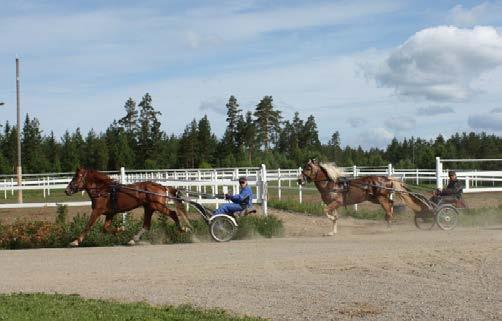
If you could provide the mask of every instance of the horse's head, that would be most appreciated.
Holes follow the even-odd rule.
[[[86,180],[88,172],[85,168],[78,167],[74,176],[68,185],[65,190],[66,195],[70,196],[71,195],[79,191],[81,191],[85,188],[86,184]]]
[[[319,165],[316,159],[309,159],[307,163],[303,166],[302,171],[298,178],[298,183],[299,185],[303,185],[308,182],[313,181],[317,174],[319,169]]]

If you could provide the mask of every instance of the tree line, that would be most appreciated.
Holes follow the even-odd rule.
[[[320,142],[315,116],[311,115],[302,120],[297,112],[291,119],[284,119],[280,110],[275,105],[272,96],[264,96],[252,111],[242,111],[236,97],[230,96],[226,105],[226,129],[222,137],[218,138],[212,131],[207,115],[191,121],[181,134],[168,134],[161,130],[160,113],[153,105],[152,98],[147,92],[138,104],[131,97],[124,103],[124,116],[112,122],[104,132],[89,131],[85,134],[78,128],[72,132],[67,130],[59,139],[52,132],[44,134],[37,119],[26,115],[21,134],[23,173],[34,173],[72,171],[79,165],[102,170],[116,170],[123,166],[132,169],[233,167],[240,166],[258,166],[263,163],[270,168],[295,168],[302,165],[309,158],[314,157],[326,161],[334,161],[340,166],[381,166],[391,163],[400,168],[435,168],[435,156],[446,158],[502,158],[502,137],[481,133],[457,133],[446,139],[440,135],[434,139],[408,138],[401,140],[393,139],[385,149],[373,148],[365,150],[361,147],[341,146],[339,132],[334,130],[329,141],[325,143]],[[17,128],[6,122],[0,132],[0,174],[15,174]],[[480,164],[461,164],[467,168],[500,168],[500,164],[484,163]]]

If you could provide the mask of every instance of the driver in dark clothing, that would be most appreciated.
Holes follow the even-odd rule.
[[[448,172],[449,180],[447,187],[441,190],[439,189],[434,192],[434,195],[431,200],[437,204],[440,199],[440,198],[445,196],[457,199],[457,200],[462,199],[462,191],[464,187],[463,186],[461,182],[457,179],[456,172],[454,171],[450,171]]]

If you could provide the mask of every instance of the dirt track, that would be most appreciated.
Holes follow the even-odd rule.
[[[111,298],[132,301],[147,301],[154,304],[176,304],[189,303],[204,307],[221,307],[239,313],[266,317],[279,320],[502,320],[502,227],[459,229],[450,232],[436,230],[428,232],[418,231],[410,224],[402,223],[387,231],[382,222],[369,222],[341,219],[339,234],[335,238],[313,237],[328,229],[326,219],[278,213],[283,217],[291,217],[285,222],[289,237],[278,239],[259,239],[224,243],[200,243],[181,245],[69,249],[52,249],[17,251],[0,251],[0,292],[38,291],[68,293],[78,293],[87,297]]]

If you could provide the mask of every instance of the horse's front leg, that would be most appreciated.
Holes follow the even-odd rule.
[[[337,232],[337,224],[338,214],[337,209],[340,205],[340,203],[336,200],[328,204],[324,210],[324,211],[326,215],[332,222],[333,226],[332,225],[332,230],[325,235],[327,236],[334,236]]]
[[[137,244],[140,240],[143,234],[149,230],[151,226],[151,222],[152,216],[154,211],[148,207],[146,205],[144,208],[144,220],[142,229],[136,234],[133,237],[128,243],[128,245],[133,245]]]
[[[102,209],[94,208],[88,221],[84,229],[80,234],[74,241],[69,244],[69,246],[74,247],[80,246],[85,237],[95,223],[96,221],[102,213]]]
[[[393,201],[386,197],[382,196],[380,196],[379,198],[378,196],[378,201],[386,213],[386,214],[385,218],[387,223],[387,227],[391,227],[392,220],[393,216]]]

